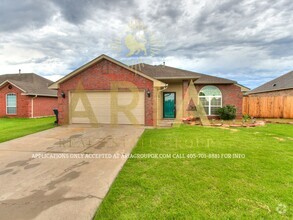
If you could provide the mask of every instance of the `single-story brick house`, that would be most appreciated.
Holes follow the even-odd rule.
[[[54,115],[53,108],[57,108],[57,92],[52,90],[48,90],[48,86],[53,83],[53,82],[38,75],[33,73],[19,73],[17,74],[8,74],[0,75],[0,117],[16,117],[33,118],[38,117],[49,116]]]
[[[234,81],[170,67],[163,65],[154,66],[146,64],[142,64],[130,67],[105,55],[102,55],[75,70],[51,85],[48,88],[58,90],[58,98],[59,124],[84,123],[133,124],[140,124],[150,126],[156,126],[158,122],[165,119],[172,120],[176,119],[180,120],[188,115],[186,103],[186,94],[191,84],[195,89],[196,100],[191,100],[196,104],[198,100],[202,101],[204,108],[208,116],[213,116],[218,108],[228,104],[235,105],[239,116],[242,114],[242,96],[241,87]]]
[[[254,97],[273,96],[293,96],[293,71],[291,71],[262,85],[252,90],[247,93],[250,97]]]

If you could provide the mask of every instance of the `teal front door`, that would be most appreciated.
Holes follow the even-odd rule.
[[[164,92],[163,95],[163,118],[175,118],[176,116],[176,93],[174,92]]]

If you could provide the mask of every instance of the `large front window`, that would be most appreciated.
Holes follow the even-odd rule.
[[[16,114],[17,101],[16,100],[16,94],[7,94],[6,97],[6,110],[7,114]]]
[[[204,108],[207,115],[217,115],[217,110],[222,107],[222,94],[220,90],[215,86],[206,86],[201,89],[199,94],[199,98]]]

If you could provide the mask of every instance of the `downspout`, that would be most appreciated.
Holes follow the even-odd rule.
[[[164,88],[160,90],[158,90],[157,95],[157,115],[156,126],[158,126],[158,122],[159,110],[158,112],[159,101],[158,97],[160,93],[168,88],[168,84],[165,84]]]
[[[31,118],[35,117],[34,116],[34,99],[38,97],[37,96],[36,94],[35,97],[32,98],[31,105]]]

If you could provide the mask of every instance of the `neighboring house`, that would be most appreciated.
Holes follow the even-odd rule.
[[[176,119],[180,120],[188,114],[184,98],[189,82],[194,82],[195,87],[198,94],[197,99],[201,100],[208,115],[214,116],[218,108],[228,104],[235,105],[239,116],[242,114],[242,96],[241,87],[234,81],[170,67],[163,65],[155,66],[144,64],[139,65],[139,71],[115,60],[105,55],[102,55],[97,58],[82,66],[51,85],[49,88],[58,90],[58,100],[59,120],[60,124],[75,123],[141,124],[151,126],[157,125],[159,120],[168,119]]]
[[[293,70],[292,72],[287,73],[256,88],[247,93],[248,97],[245,97],[243,103],[243,113],[248,114],[253,117],[262,118],[293,118]]]
[[[47,116],[54,115],[53,108],[57,108],[58,105],[57,92],[52,90],[48,90],[48,86],[53,83],[53,82],[40,76],[33,73],[20,73],[18,74],[8,74],[0,75],[0,117],[23,117],[30,118]]]
[[[248,95],[252,97],[269,96],[293,96],[293,71],[283,75],[264,84],[248,92]]]

